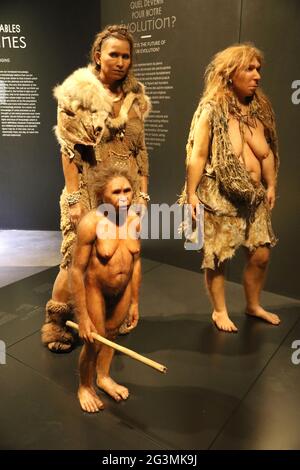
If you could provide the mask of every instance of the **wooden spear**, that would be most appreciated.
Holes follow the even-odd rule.
[[[134,351],[129,349],[109,340],[102,336],[96,333],[92,332],[93,338],[102,343],[127,355],[132,358],[145,364],[163,373],[167,373],[167,367],[139,354]],[[77,324],[69,320],[66,323],[66,325],[74,329],[79,330],[78,324]]]

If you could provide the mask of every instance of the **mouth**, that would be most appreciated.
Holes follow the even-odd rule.
[[[254,94],[256,91],[258,87],[258,85],[251,85],[248,87],[249,93]]]

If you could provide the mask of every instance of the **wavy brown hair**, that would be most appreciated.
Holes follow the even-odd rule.
[[[127,169],[112,167],[104,165],[99,165],[99,168],[97,167],[91,172],[90,177],[90,184],[92,193],[95,195],[98,203],[99,204],[103,202],[103,197],[105,189],[109,182],[115,178],[122,177],[127,179],[133,191],[134,191],[134,182],[132,177]]]

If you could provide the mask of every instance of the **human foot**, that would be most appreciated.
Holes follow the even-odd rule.
[[[274,325],[279,325],[280,321],[281,321],[279,317],[275,314],[269,312],[264,309],[260,306],[259,306],[255,308],[249,308],[249,306],[246,310],[246,314],[252,316],[263,319],[264,320]]]
[[[87,412],[92,413],[98,412],[104,408],[103,404],[97,395],[94,389],[91,387],[80,386],[78,390],[78,398],[82,409]]]
[[[72,344],[70,343],[65,343],[57,341],[55,342],[51,342],[47,344],[48,349],[52,352],[60,353],[61,352],[67,352],[71,351],[72,347]]]
[[[108,377],[98,377],[97,379],[97,383],[98,387],[105,391],[108,394],[115,400],[118,402],[122,400],[126,400],[129,396],[129,392],[127,388],[123,386],[116,383],[112,378],[107,376]]]
[[[226,311],[218,312],[214,310],[212,315],[212,319],[215,324],[219,330],[227,332],[237,332],[238,330],[234,323],[231,321]]]

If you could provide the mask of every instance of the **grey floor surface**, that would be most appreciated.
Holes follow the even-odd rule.
[[[263,292],[263,304],[281,316],[282,322],[279,327],[273,327],[261,321],[245,316],[242,286],[229,282],[227,288],[228,305],[233,319],[239,328],[238,334],[228,334],[217,331],[210,319],[211,308],[206,295],[201,274],[144,259],[141,295],[141,320],[138,328],[128,336],[118,338],[118,342],[168,366],[168,373],[163,375],[121,354],[115,356],[112,368],[112,377],[129,387],[131,395],[127,401],[118,404],[99,391],[106,407],[102,413],[91,416],[81,411],[76,398],[78,379],[77,363],[80,347],[65,355],[50,354],[41,344],[39,331],[43,321],[45,303],[49,298],[57,270],[59,234],[53,231],[47,234],[41,232],[7,234],[2,230],[0,237],[2,258],[0,268],[2,287],[0,291],[0,336],[3,362],[0,366],[0,449],[7,449],[230,449],[298,449],[300,445],[299,420],[300,365],[292,363],[292,343],[300,338],[300,301],[267,292]],[[16,268],[9,278],[5,280],[5,269]],[[17,246],[13,241],[13,234],[18,242]]]
[[[61,240],[61,233],[57,231],[36,231],[14,230],[0,230],[0,287],[7,285],[36,273],[40,272],[52,266],[58,265],[60,261],[60,254],[59,252]]]

